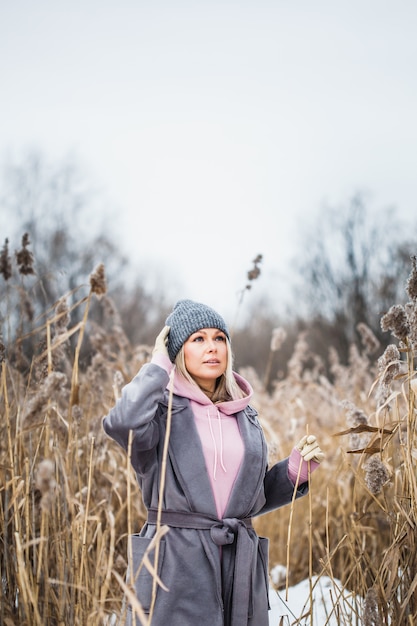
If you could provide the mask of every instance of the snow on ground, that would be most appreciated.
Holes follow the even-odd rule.
[[[344,589],[340,581],[323,576],[319,577],[313,577],[311,583],[312,590],[310,590],[310,581],[307,579],[288,589],[288,599],[286,599],[287,593],[285,588],[277,591],[270,585],[270,601],[271,609],[269,619],[269,626],[288,626],[295,624],[302,626],[334,626],[356,624],[359,599]],[[310,606],[310,593],[313,600],[312,621]]]

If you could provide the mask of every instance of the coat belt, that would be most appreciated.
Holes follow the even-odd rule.
[[[253,542],[247,530],[253,528],[251,518],[231,518],[219,519],[201,513],[164,510],[161,513],[161,523],[172,527],[205,530],[209,530],[211,538],[216,545],[221,546],[231,544],[236,540],[236,548],[232,597],[232,605],[231,626],[241,626],[247,623],[248,618],[249,602],[251,595],[251,579]],[[148,523],[156,525],[158,513],[157,509],[149,508],[148,513]]]

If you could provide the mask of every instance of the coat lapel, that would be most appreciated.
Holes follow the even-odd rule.
[[[195,425],[194,417],[188,402],[182,405],[182,410],[176,410],[172,420],[170,439],[170,460],[180,481],[183,490],[190,504],[191,510],[216,517],[216,507],[206,466],[201,441]]]
[[[196,428],[193,414],[188,401],[181,401],[178,397],[173,410],[169,448],[170,452],[170,460],[192,511],[199,512],[216,517],[216,506],[204,457],[202,445]],[[225,517],[245,517],[250,516],[263,482],[267,467],[267,456],[266,443],[260,426],[251,408],[249,407],[236,415],[245,450],[244,458],[237,477],[225,512]]]
[[[242,411],[237,414],[238,423],[245,449],[244,458],[237,477],[225,512],[225,517],[245,517],[250,516],[253,507],[259,495],[259,491],[263,482],[266,470],[266,443],[260,426],[253,414],[249,406],[245,411]]]

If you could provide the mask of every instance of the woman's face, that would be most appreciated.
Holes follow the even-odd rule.
[[[225,372],[227,363],[227,346],[225,334],[221,330],[210,328],[204,328],[194,333],[188,338],[184,344],[184,353],[185,365],[190,375],[201,388],[206,391],[213,392],[215,388],[216,379]]]

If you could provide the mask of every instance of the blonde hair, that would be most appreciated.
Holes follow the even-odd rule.
[[[231,345],[229,340],[226,336],[227,356],[227,360],[225,372],[217,379],[215,390],[211,398],[212,402],[214,403],[243,398],[246,394],[240,387],[236,381],[233,371],[233,355]],[[175,359],[175,364],[177,372],[185,378],[189,382],[194,385],[199,386],[187,370],[185,362],[184,349],[184,345],[182,345]]]

